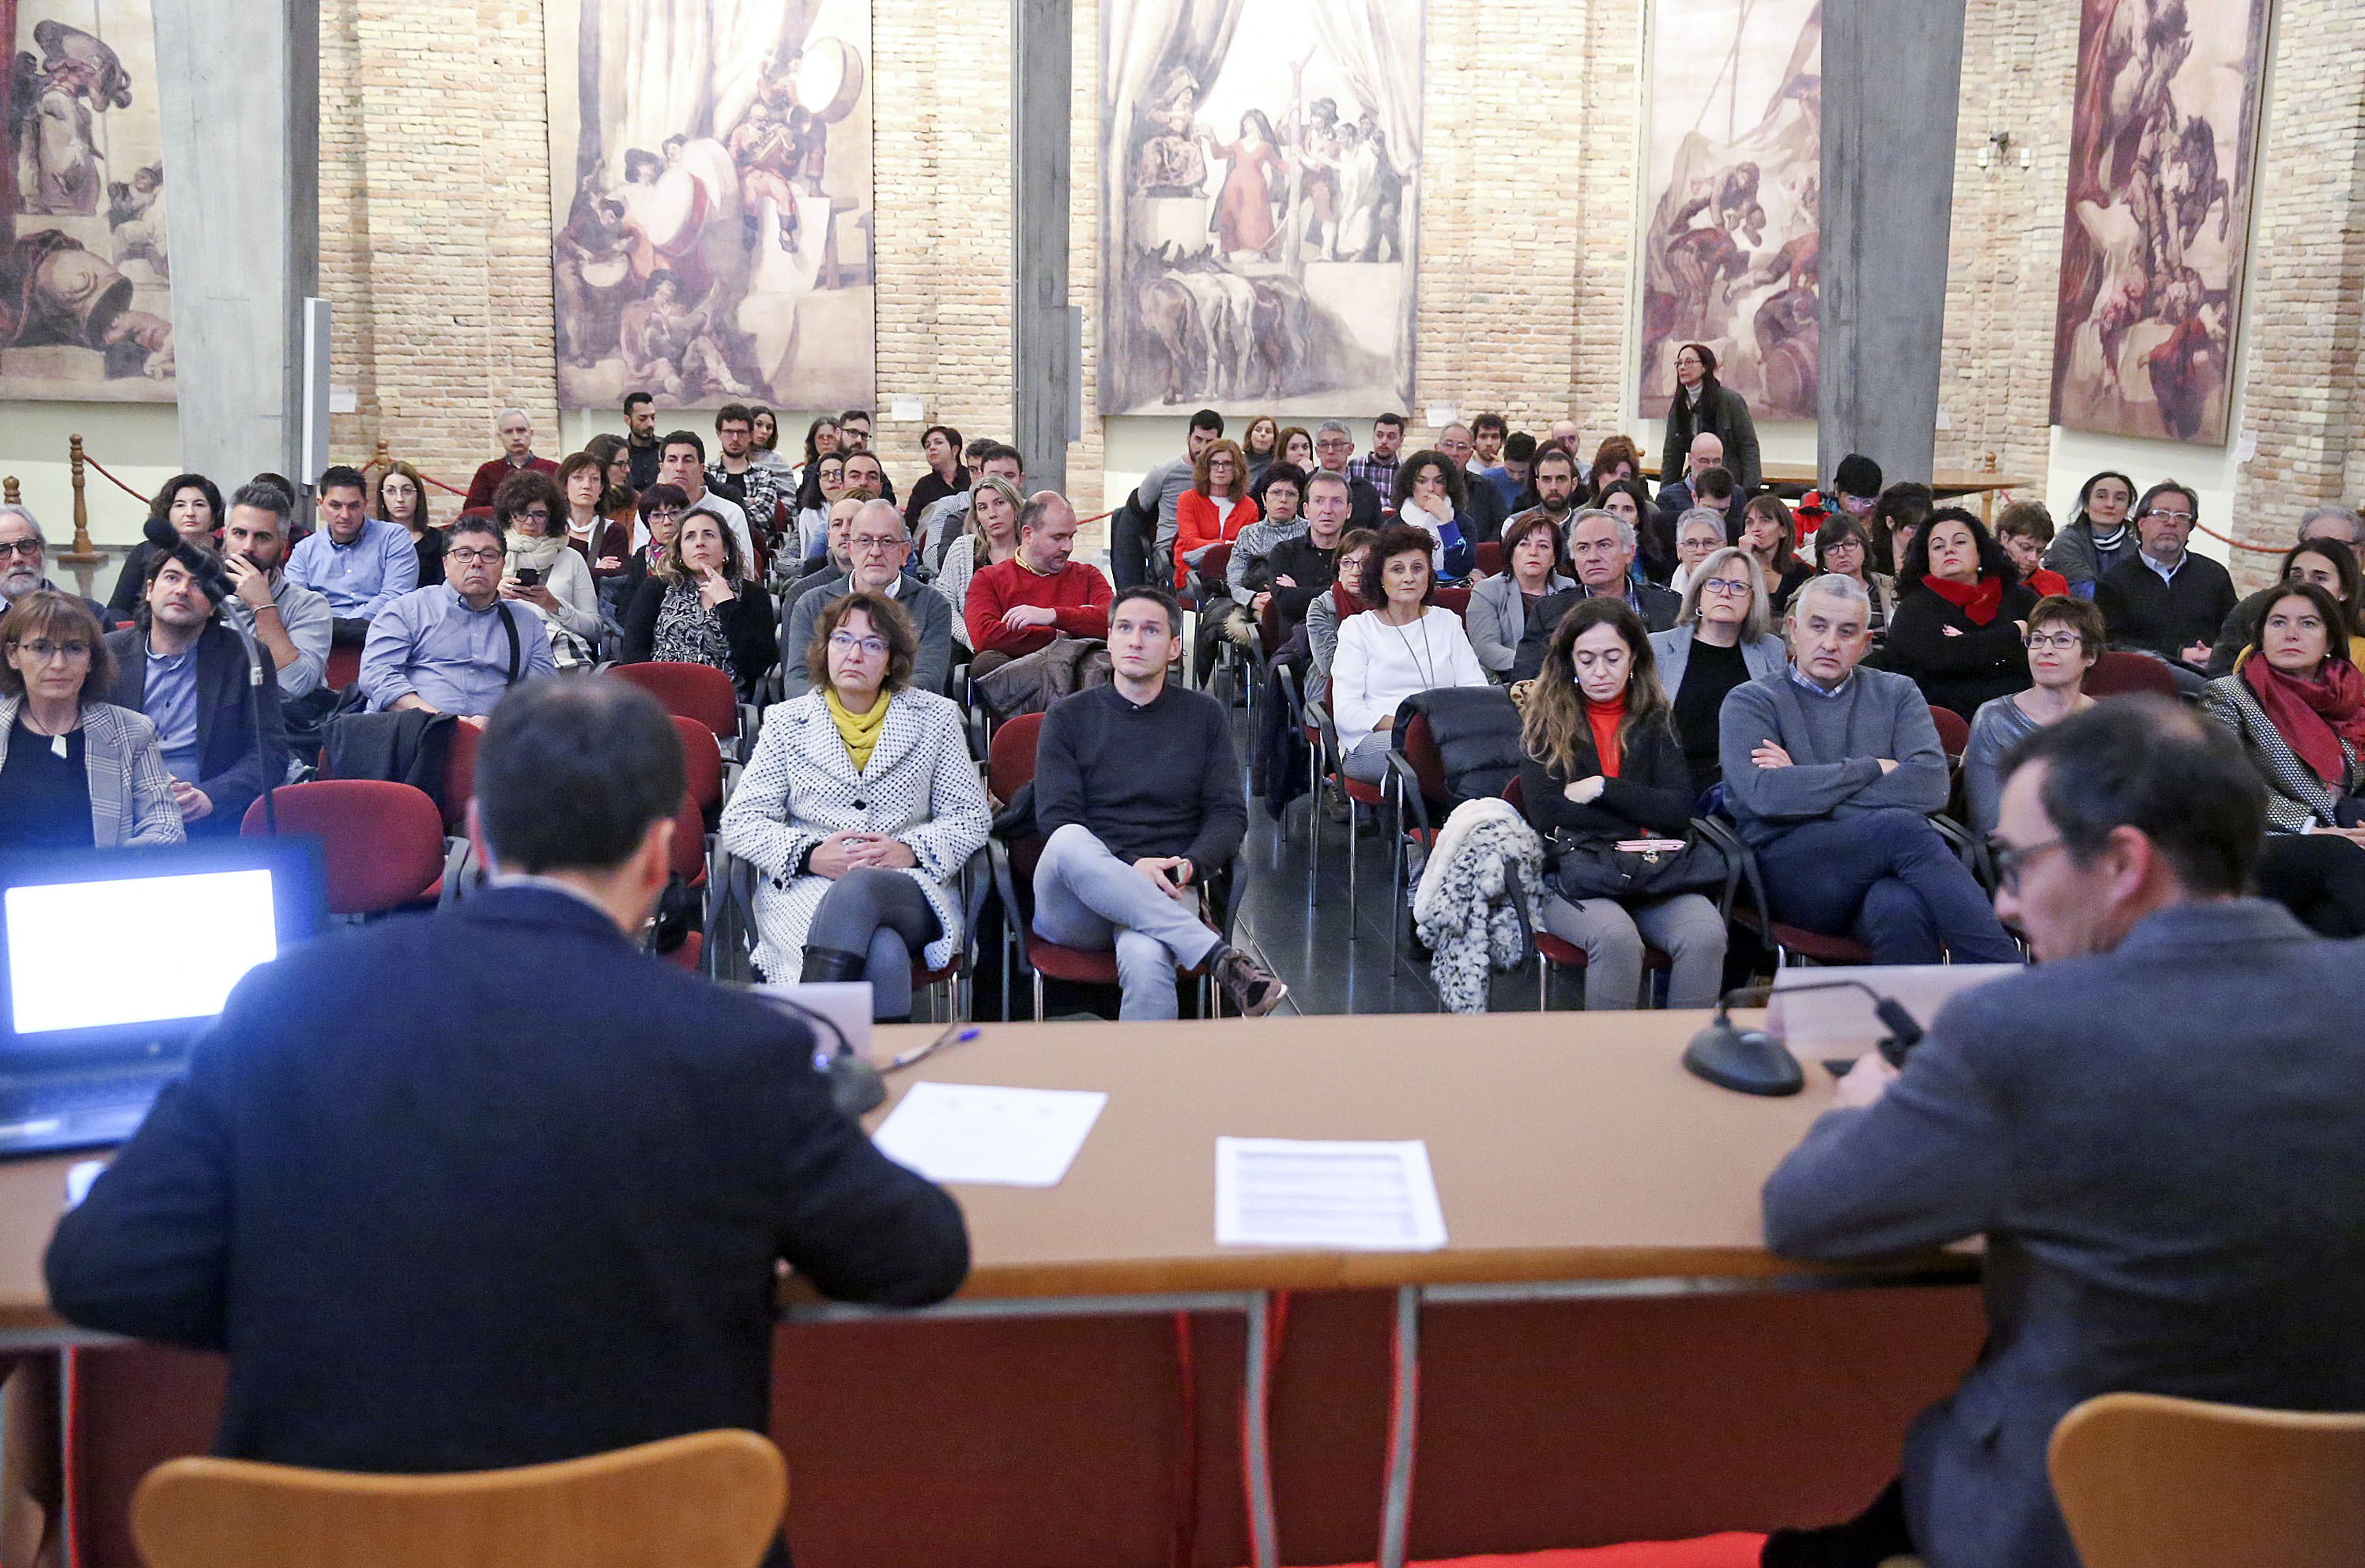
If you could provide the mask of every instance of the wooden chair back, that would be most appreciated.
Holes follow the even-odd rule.
[[[2240,1563],[2245,1568],[2351,1568],[2365,1561],[2365,1414],[2320,1414],[2257,1409],[2141,1394],[2113,1394],[2088,1400],[2061,1419],[2050,1440],[2048,1465],[2054,1488],[2085,1568],[2157,1568],[2207,1563]]]
[[[767,1438],[743,1430],[715,1429],[562,1462],[497,1471],[431,1475],[358,1474],[210,1458],[182,1458],[161,1465],[142,1480],[132,1501],[132,1534],[148,1568],[755,1568],[775,1540],[786,1499],[785,1462]]]

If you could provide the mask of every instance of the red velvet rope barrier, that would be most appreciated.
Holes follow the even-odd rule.
[[[84,461],[118,488],[145,506],[152,505],[151,498],[142,495],[119,479],[94,458],[90,457],[85,449]]]

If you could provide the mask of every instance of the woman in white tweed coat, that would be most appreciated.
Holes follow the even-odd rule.
[[[910,1016],[910,954],[919,948],[929,969],[946,967],[964,939],[956,879],[990,833],[990,810],[955,702],[907,686],[917,639],[901,608],[882,596],[857,592],[831,606],[819,619],[807,666],[823,676],[809,692],[768,710],[759,742],[720,823],[720,847],[754,864],[761,879],[756,894],[757,966],[773,981],[870,980],[876,1016],[884,1021]]]

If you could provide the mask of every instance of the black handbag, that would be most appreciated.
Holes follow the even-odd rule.
[[[1730,879],[1731,865],[1722,847],[1694,834],[1679,850],[1624,850],[1608,838],[1580,836],[1562,832],[1552,837],[1556,857],[1555,884],[1561,896],[1574,903],[1589,898],[1656,899],[1686,892],[1721,893]]]

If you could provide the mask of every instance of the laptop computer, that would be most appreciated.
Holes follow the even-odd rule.
[[[73,851],[0,857],[0,1159],[118,1143],[134,1132],[164,1085],[184,1070],[189,1044],[218,1017],[230,991],[248,970],[320,932],[325,923],[326,893],[322,846],[314,836],[289,835],[129,850]]]

